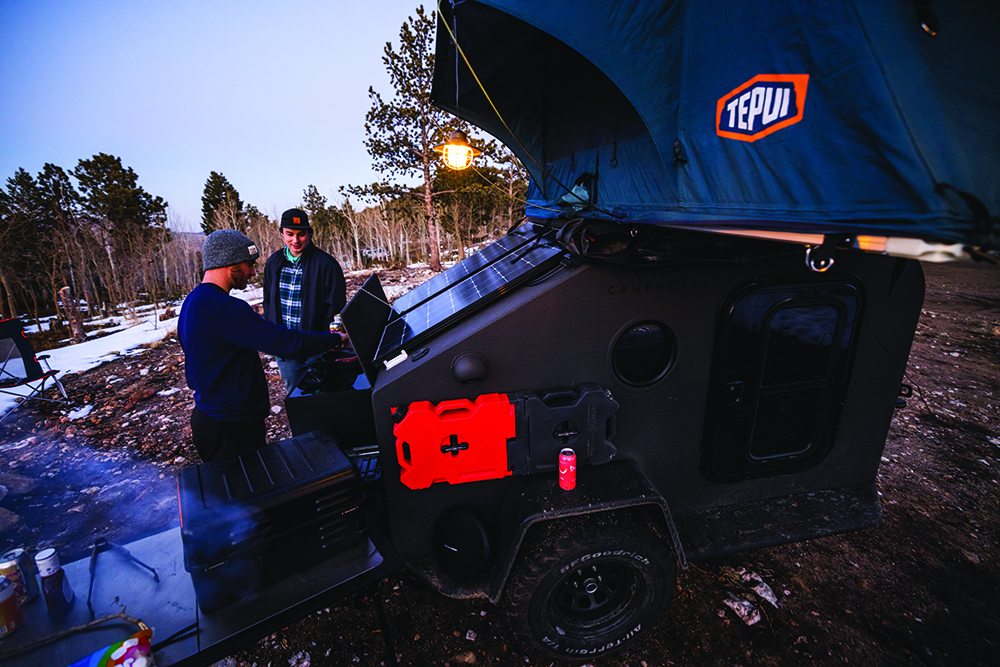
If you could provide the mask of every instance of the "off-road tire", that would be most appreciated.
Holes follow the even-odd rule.
[[[677,576],[676,562],[668,541],[641,509],[599,513],[542,523],[533,527],[522,547],[518,562],[508,581],[504,602],[511,628],[528,649],[548,657],[588,659],[614,652],[644,634],[658,618],[673,594]]]

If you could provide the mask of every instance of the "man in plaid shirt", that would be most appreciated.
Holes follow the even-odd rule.
[[[292,329],[304,331],[328,331],[330,323],[346,304],[346,288],[342,268],[333,257],[312,244],[312,230],[306,212],[293,207],[282,214],[280,226],[285,247],[269,256],[264,269],[263,288],[264,315],[268,319]],[[279,370],[289,392],[297,385],[305,366],[318,359],[320,355],[300,358],[277,358]]]

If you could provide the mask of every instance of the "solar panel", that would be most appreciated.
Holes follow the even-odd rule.
[[[502,256],[525,246],[534,241],[537,237],[532,224],[528,223],[520,227],[449,269],[437,275],[395,300],[393,307],[399,313],[405,313],[423,302],[473,274]]]
[[[406,348],[415,346],[423,339],[514,288],[518,285],[539,275],[557,262],[564,252],[554,241],[555,231],[532,223],[527,223],[510,234],[491,244],[479,252],[426,282],[396,300],[381,339],[375,361],[383,361],[397,355]]]
[[[377,273],[371,275],[343,309],[341,313],[343,322],[370,386],[374,386],[378,373],[378,367],[374,361],[377,350],[378,341],[391,312],[391,308]]]

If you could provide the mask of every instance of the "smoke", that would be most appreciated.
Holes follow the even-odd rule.
[[[64,563],[84,557],[98,536],[122,544],[179,525],[175,475],[170,465],[136,460],[127,451],[101,451],[77,442],[69,443],[36,435],[0,446],[0,482],[9,492],[0,502],[0,514],[16,517],[11,527],[0,535],[0,549],[24,548],[32,554],[49,546],[57,548]]]

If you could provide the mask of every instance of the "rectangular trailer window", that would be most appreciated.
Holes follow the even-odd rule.
[[[728,301],[720,319],[703,447],[703,468],[708,477],[720,480],[733,480],[792,472],[813,466],[825,457],[834,441],[850,369],[851,356],[861,304],[861,290],[847,281],[829,284],[755,285],[740,291]]]

